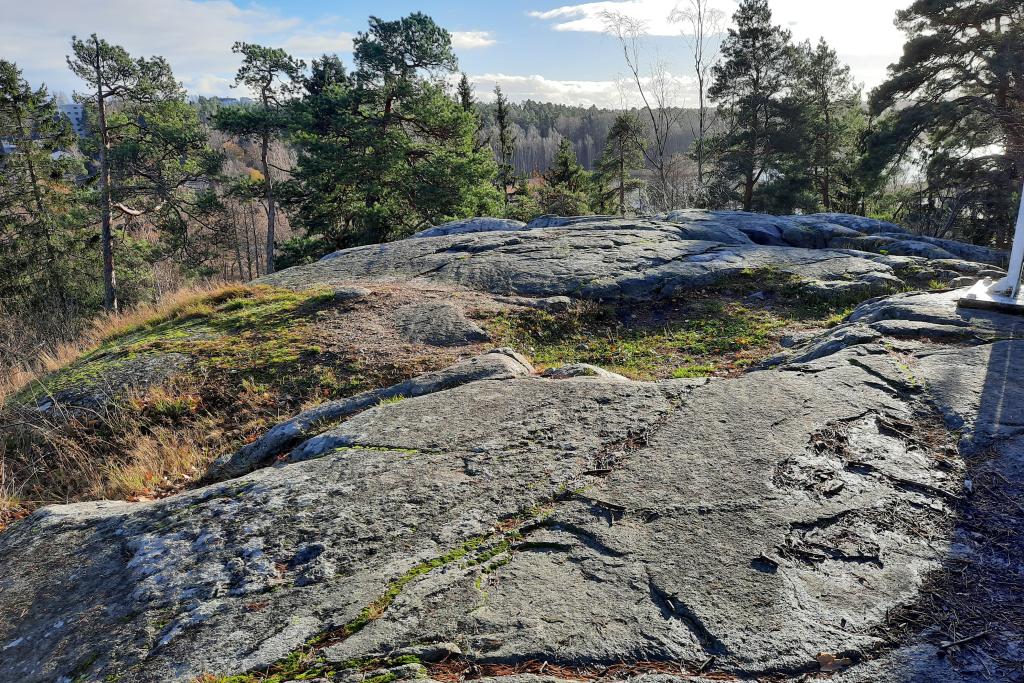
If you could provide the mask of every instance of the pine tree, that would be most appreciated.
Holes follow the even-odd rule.
[[[32,302],[59,303],[66,315],[69,311],[68,255],[72,246],[70,218],[78,197],[73,177],[81,171],[81,164],[65,151],[74,147],[75,138],[67,119],[59,114],[56,102],[44,86],[32,90],[15,64],[0,59],[0,139],[13,146],[0,160],[0,270],[5,274],[0,280],[0,299],[15,300],[26,306]]]
[[[621,113],[616,117],[607,135],[603,152],[596,166],[594,175],[596,200],[596,210],[603,212],[611,211],[625,216],[627,208],[627,194],[643,186],[643,182],[633,174],[644,167],[644,160],[641,148],[644,132],[642,124],[634,113]]]
[[[302,75],[306,63],[294,58],[281,49],[236,41],[232,49],[234,53],[243,55],[243,62],[235,77],[235,86],[246,86],[255,96],[257,105],[225,108],[218,112],[215,126],[224,132],[253,139],[259,144],[262,176],[261,184],[267,219],[266,258],[266,273],[274,273],[275,234],[277,209],[274,188],[276,174],[268,158],[272,143],[282,138],[290,128],[288,100],[299,92],[303,82]]]
[[[562,138],[550,168],[542,175],[545,184],[540,193],[540,204],[545,212],[560,215],[579,215],[591,212],[588,197],[591,181],[591,176],[578,161],[571,141],[566,138]]]
[[[755,186],[767,175],[772,174],[778,164],[789,117],[784,101],[789,77],[793,70],[793,52],[790,32],[774,24],[767,0],[743,0],[734,16],[735,28],[730,28],[721,48],[722,60],[712,71],[713,82],[708,95],[719,104],[719,115],[725,122],[726,132],[709,141],[720,174],[729,180],[738,179],[739,195],[744,210],[752,211]]]
[[[96,150],[98,170],[98,186],[101,234],[100,238],[103,258],[104,308],[112,311],[118,308],[112,225],[113,197],[117,189],[112,182],[111,169],[111,152],[117,138],[125,139],[143,123],[146,108],[158,102],[168,100],[183,100],[184,95],[180,85],[174,78],[169,65],[162,57],[133,59],[122,47],[110,44],[93,34],[85,41],[72,36],[72,55],[67,58],[69,69],[89,86],[89,91],[78,98],[92,105],[95,118]],[[111,126],[109,107],[116,100],[120,123]]]
[[[824,211],[832,211],[837,202],[844,202],[845,207],[856,206],[857,200],[854,175],[857,163],[857,147],[865,126],[859,90],[854,86],[849,67],[840,60],[837,54],[822,38],[814,48],[808,42],[800,46],[801,58],[798,90],[803,98],[803,149],[806,160],[805,168],[810,175]]]
[[[299,123],[292,137],[299,156],[288,188],[294,223],[321,237],[326,248],[338,248],[397,239],[433,223],[471,215],[494,215],[500,212],[499,196],[492,184],[496,169],[490,149],[479,149],[476,140],[478,121],[475,112],[467,111],[453,99],[444,78],[458,67],[449,34],[420,12],[389,23],[372,17],[369,28],[355,39],[352,71],[328,89],[308,88],[291,117]]]
[[[510,115],[508,102],[501,90],[500,86],[496,85],[495,90],[495,121],[498,135],[497,140],[497,153],[498,169],[495,183],[504,198],[507,207],[509,199],[509,189],[514,187],[517,179],[514,166],[514,158],[516,137]]]
[[[549,169],[543,176],[548,185],[564,187],[572,192],[578,192],[584,189],[588,179],[588,173],[578,161],[573,144],[566,138],[562,138],[555,156]]]
[[[875,168],[902,161],[914,149],[926,156],[924,168],[925,188],[917,204],[942,205],[944,215],[931,218],[942,232],[961,222],[960,237],[1003,245],[1010,239],[1017,198],[1024,175],[1024,79],[1024,13],[1019,2],[1000,0],[917,0],[897,13],[897,23],[908,37],[901,60],[890,68],[890,79],[871,94],[871,113],[887,117],[872,137]]]
[[[457,87],[457,93],[459,102],[464,111],[469,112],[473,111],[474,105],[474,95],[472,86],[468,78],[467,74],[463,72]]]

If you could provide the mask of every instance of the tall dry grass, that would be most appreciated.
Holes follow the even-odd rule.
[[[107,403],[85,410],[80,405],[69,411],[59,404],[46,413],[22,407],[8,408],[0,413],[0,528],[20,510],[28,510],[44,504],[99,499],[136,500],[159,497],[184,488],[200,478],[211,460],[229,447],[228,439],[213,417],[205,412],[197,388],[185,379],[143,390],[133,390]]]
[[[38,349],[32,354],[19,349],[13,350],[7,354],[10,359],[6,367],[0,361],[0,404],[30,384],[45,375],[62,369],[84,354],[96,348],[106,341],[140,328],[155,321],[173,318],[206,298],[223,299],[250,291],[253,287],[238,283],[211,283],[185,287],[166,294],[156,303],[140,305],[124,311],[100,314],[69,340],[56,339]],[[7,343],[12,346],[18,343],[16,332],[11,334],[12,340]],[[21,322],[23,327],[29,323]]]
[[[75,336],[68,321],[55,321],[29,329],[29,322],[0,315],[0,529],[29,510],[44,504],[109,498],[135,500],[164,495],[189,485],[201,476],[210,460],[228,449],[231,440],[220,421],[205,411],[195,379],[183,379],[110,397],[101,406],[65,408],[56,397],[47,413],[6,400],[32,383],[73,363],[76,359],[112,339],[167,320],[207,313],[215,303],[254,292],[254,287],[236,283],[215,283],[178,289],[164,296],[156,303],[96,317]],[[243,406],[246,396],[240,396],[238,409],[258,411],[258,406]],[[53,333],[57,338],[43,339]]]

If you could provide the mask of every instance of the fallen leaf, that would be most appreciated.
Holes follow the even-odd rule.
[[[817,655],[816,659],[822,672],[832,672],[839,671],[852,665],[852,660],[848,658],[837,658],[834,654],[822,652]]]

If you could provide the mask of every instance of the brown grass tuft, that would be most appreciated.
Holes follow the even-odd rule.
[[[0,529],[25,511],[44,504],[81,500],[112,499],[138,501],[164,497],[198,482],[212,458],[229,449],[232,441],[215,418],[203,410],[199,388],[184,378],[167,384],[129,392],[126,396],[95,409],[67,411],[60,405],[48,414],[17,406],[0,413],[2,436],[0,440]]]
[[[256,287],[237,283],[188,287],[166,294],[158,303],[142,305],[121,312],[100,314],[75,341],[61,343],[52,348],[39,351],[33,363],[4,370],[0,367],[0,404],[42,376],[62,369],[84,354],[108,340],[137,330],[158,321],[188,318],[212,313],[212,306],[231,298],[251,293]]]

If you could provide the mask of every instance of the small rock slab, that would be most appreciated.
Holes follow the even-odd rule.
[[[488,341],[489,337],[481,328],[466,318],[461,309],[447,302],[427,302],[403,306],[395,311],[395,323],[402,337],[408,341],[436,346],[457,346]]]

